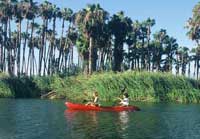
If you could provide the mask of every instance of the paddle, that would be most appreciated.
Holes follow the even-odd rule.
[[[83,99],[82,103],[85,103],[90,101],[92,100],[84,99]],[[85,96],[90,97],[86,92],[83,92],[83,93]]]
[[[83,99],[82,103],[87,103],[88,101],[89,100]]]
[[[119,100],[119,97],[116,97],[116,100],[113,102],[112,106],[116,106],[119,102],[120,98]]]

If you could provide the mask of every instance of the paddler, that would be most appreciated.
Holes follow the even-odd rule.
[[[123,88],[121,91],[122,95],[123,93],[123,98],[119,98],[120,102],[118,103],[122,106],[129,106],[129,96],[126,90],[126,88]]]
[[[91,102],[86,103],[85,105],[96,106],[100,106],[99,101],[98,92],[96,90],[93,94],[93,98]]]

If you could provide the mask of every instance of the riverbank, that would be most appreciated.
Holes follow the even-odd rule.
[[[116,97],[120,96],[120,90],[125,86],[130,95],[130,100],[135,101],[160,102],[159,101],[175,102],[192,103],[200,103],[200,82],[193,79],[186,78],[181,76],[175,76],[171,74],[167,73],[132,72],[116,73],[102,73],[94,74],[91,76],[86,76],[82,75],[62,78],[57,75],[46,77],[32,77],[30,78],[26,77],[16,78],[10,77],[4,74],[0,74],[0,97],[19,98],[39,98],[43,94],[50,92],[55,92],[51,98],[66,98],[72,101],[78,101],[89,98],[94,90],[98,91],[100,96],[101,100],[106,101],[115,101]]]

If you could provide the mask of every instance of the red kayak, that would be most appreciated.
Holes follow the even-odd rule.
[[[69,102],[66,102],[65,105],[66,105],[68,109],[75,110],[91,111],[139,111],[140,109],[139,107],[135,106],[125,106],[127,107],[119,106],[87,106],[83,104],[77,104]]]

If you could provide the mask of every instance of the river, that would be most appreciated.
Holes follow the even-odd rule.
[[[73,111],[67,110],[63,100],[50,100],[28,99],[0,99],[0,139],[134,139],[132,138],[139,139],[200,139],[200,105],[196,104],[185,104],[163,103],[134,103],[142,109],[140,112],[98,112],[88,111],[90,112]]]

